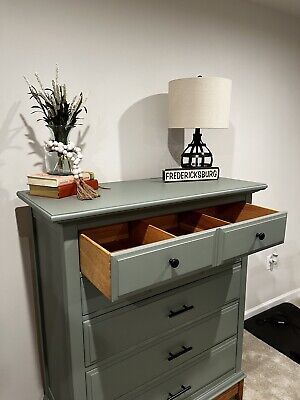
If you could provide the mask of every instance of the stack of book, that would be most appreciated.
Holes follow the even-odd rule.
[[[60,199],[65,197],[72,196],[77,194],[77,186],[73,175],[62,176],[50,175],[46,173],[38,173],[40,174],[28,175],[28,179],[29,191],[30,195]],[[99,186],[98,181],[94,176],[93,172],[83,172],[83,178],[86,184],[97,190]]]

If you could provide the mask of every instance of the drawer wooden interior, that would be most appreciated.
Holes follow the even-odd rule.
[[[156,227],[141,221],[136,222],[116,224],[87,230],[81,233],[84,236],[100,246],[108,252],[113,252],[130,248],[172,238],[174,236]]]
[[[112,299],[111,263],[111,259],[115,252],[170,239],[183,235],[199,232],[265,216],[276,213],[275,210],[265,208],[242,202],[210,207],[197,210],[154,217],[142,220],[99,227],[85,230],[80,233],[80,258],[81,270],[84,276],[99,290],[108,298]],[[162,261],[162,274],[165,267]]]
[[[100,290],[107,298],[111,298],[111,257],[114,252],[161,241],[173,238],[177,236],[202,231],[228,224],[226,222],[199,212],[188,212],[190,213],[173,214],[165,216],[155,217],[150,219],[126,223],[116,224],[95,228],[85,230],[81,232],[79,241],[81,270],[84,276]]]
[[[199,232],[218,227],[223,226],[229,223],[211,215],[207,215],[200,210],[198,211],[191,211],[177,214],[173,214],[155,217],[143,220],[148,224],[155,226],[175,236],[179,236],[192,233]]]
[[[199,210],[189,212],[160,216],[133,222],[117,224],[95,228],[85,230],[81,232],[80,237],[93,244],[97,247],[98,251],[102,252],[104,257],[114,252],[173,238],[177,236],[198,232],[226,225],[229,223],[213,215],[207,215]],[[207,209],[214,215],[214,209]],[[82,246],[84,242],[82,241],[80,250],[83,252]]]
[[[235,223],[253,219],[273,214],[277,212],[276,210],[266,208],[243,202],[239,202],[235,203],[228,204],[212,207],[207,208],[196,211],[200,214],[204,213],[210,216],[226,221],[230,223]]]
[[[82,231],[79,238],[81,271],[106,297],[111,298],[111,253],[121,250],[127,249],[138,246],[152,243],[172,238],[175,236],[160,229],[142,221],[137,222],[116,224],[97,228],[89,229]]]

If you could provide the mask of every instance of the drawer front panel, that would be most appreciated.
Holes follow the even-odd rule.
[[[260,218],[250,221],[234,224],[220,229],[219,263],[220,264],[227,260],[244,255],[248,255],[284,242],[286,223],[286,213],[278,213],[273,216],[271,216]]]
[[[236,304],[202,320],[193,326],[189,326],[179,332],[170,335],[159,343],[140,352],[134,354],[130,357],[102,370],[97,368],[91,372],[96,380],[95,373],[97,370],[98,386],[102,385],[107,382],[105,391],[107,398],[116,398],[148,382],[164,373],[169,372],[175,367],[232,336],[236,334],[237,329],[238,305]],[[118,382],[117,386],[112,383],[117,376]]]
[[[140,400],[167,400],[171,397],[170,393],[173,395],[187,389],[180,397],[180,399],[186,398],[209,383],[227,373],[235,368],[236,354],[236,339],[231,339],[218,346],[185,363],[180,367],[171,371],[176,374],[171,377],[167,373],[163,383],[159,384],[156,388],[143,393],[142,395],[138,395]],[[105,400],[118,398],[121,392],[120,387],[127,384],[128,380],[131,380],[136,371],[128,370],[121,374],[117,375],[101,376],[99,370],[91,370],[87,375],[87,386],[88,400]],[[131,396],[124,396],[124,398],[137,398],[134,394]],[[148,367],[147,362],[142,366],[145,371]],[[139,382],[137,380],[134,385],[139,386]]]
[[[156,296],[150,300],[137,302],[130,306],[113,312],[84,322],[84,339],[86,366],[97,361],[102,361],[129,349],[133,348],[147,340],[166,333],[171,330],[177,328],[202,316],[216,311],[222,308],[225,304],[238,298],[240,293],[240,267],[235,267],[212,277],[207,278],[179,289],[175,293],[171,292],[170,296],[159,298],[155,301]]]
[[[211,230],[210,233],[197,233],[187,238],[179,240],[171,240],[153,248],[145,249],[138,249],[134,252],[127,252],[121,255],[116,255],[112,257],[112,267],[117,270],[112,276],[118,281],[113,283],[119,297],[147,287],[159,284],[171,279],[176,278],[212,265],[213,264],[214,244],[215,230]],[[172,268],[169,261],[171,259],[176,259],[180,262],[178,267]]]

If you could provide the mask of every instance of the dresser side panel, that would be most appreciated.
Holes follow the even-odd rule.
[[[243,345],[244,323],[245,306],[246,300],[246,293],[247,273],[248,257],[244,256],[241,260],[241,272],[240,291],[239,312],[238,323],[237,346],[236,368],[236,372],[242,372],[242,363]],[[245,196],[245,202],[252,204],[252,194],[250,193]]]
[[[80,357],[83,364],[83,343],[77,340],[78,347],[74,350],[73,336],[82,336],[81,321],[80,280],[78,261],[76,266],[76,254],[65,230],[61,225],[49,223],[42,218],[37,217],[35,221],[39,271],[42,302],[42,310],[44,329],[45,360],[49,387],[46,391],[50,390],[55,400],[85,400],[85,383],[83,365],[81,369]],[[74,287],[70,291],[70,281]],[[73,256],[73,262],[69,261]],[[74,315],[74,307],[76,310]]]

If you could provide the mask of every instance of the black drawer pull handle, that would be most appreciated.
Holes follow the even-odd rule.
[[[181,385],[181,390],[175,394],[169,393],[169,395],[167,399],[168,400],[173,400],[177,398],[188,391],[191,390],[191,386],[187,386]]]
[[[259,232],[261,233],[257,233],[256,236],[258,238],[260,239],[258,240],[264,240],[266,235],[265,234],[264,232]]]
[[[169,263],[171,267],[175,269],[176,268],[179,266],[179,260],[175,258],[171,258],[170,260],[169,258]]]
[[[168,361],[172,361],[177,358],[191,351],[193,348],[192,346],[186,347],[187,346],[182,346],[182,350],[177,353],[173,354],[171,351],[169,354]]]
[[[193,305],[187,306],[188,305],[183,305],[183,306],[180,310],[174,311],[171,310],[169,313],[169,318],[173,318],[174,317],[190,310],[194,309],[194,306]]]

